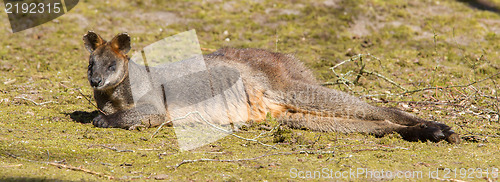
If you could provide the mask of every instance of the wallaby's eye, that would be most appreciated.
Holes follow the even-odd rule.
[[[93,62],[89,62],[88,69],[91,69],[93,65]]]
[[[112,63],[110,66],[109,64],[108,71],[112,71],[110,72],[115,71],[116,67],[116,63]]]
[[[94,59],[91,57],[89,60],[88,70],[89,69],[91,69],[93,67],[94,63]]]

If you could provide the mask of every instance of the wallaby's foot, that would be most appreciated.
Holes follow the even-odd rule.
[[[454,132],[454,131],[450,129],[451,130],[443,131],[444,135],[445,133],[445,138],[447,142],[451,143],[458,144],[461,142],[461,139],[459,135],[455,133]]]
[[[461,141],[460,136],[453,131],[450,126],[447,125],[442,123],[434,122],[433,123],[431,120],[430,125],[435,125],[439,126],[440,130],[441,130],[445,137],[445,140],[450,143],[459,144]]]
[[[427,141],[438,142],[442,140],[446,140],[450,143],[460,143],[460,139],[459,135],[453,132],[450,127],[444,124],[439,123],[435,122],[426,122],[424,123],[420,123],[416,125],[407,127],[399,131],[400,135],[406,140],[411,141]]]

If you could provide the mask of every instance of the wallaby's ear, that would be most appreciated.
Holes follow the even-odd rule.
[[[92,31],[88,31],[88,33],[87,34],[83,36],[83,40],[85,45],[85,48],[91,53],[98,47],[106,43],[106,41],[102,39],[99,35]]]
[[[119,51],[124,54],[127,54],[131,48],[130,43],[130,36],[126,33],[123,33],[116,35],[111,41],[110,43],[112,48]]]

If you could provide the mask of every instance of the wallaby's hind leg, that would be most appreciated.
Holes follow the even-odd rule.
[[[312,115],[301,113],[288,113],[278,118],[284,124],[292,128],[300,129],[305,127],[314,131],[329,132],[334,132],[351,133],[356,132],[376,135],[377,136],[382,136],[402,129],[406,127],[402,125],[396,124],[386,120],[376,120],[370,121],[351,118],[347,118],[329,117]]]
[[[459,143],[461,138],[448,126],[444,124],[431,121],[427,121],[410,114],[397,109],[378,107],[370,105],[355,97],[339,91],[315,85],[308,84],[297,81],[293,81],[292,88],[290,86],[282,98],[287,105],[291,105],[297,108],[295,115],[285,117],[284,121],[294,128],[306,127],[318,131],[362,132],[378,135],[382,135],[396,131],[405,139],[411,141],[415,141],[419,140],[424,141],[428,140],[436,142],[444,139],[451,143]],[[303,110],[320,113],[326,113],[313,117],[307,117],[299,112]]]
[[[386,120],[364,120],[352,118],[325,117],[321,116],[313,116],[308,114],[298,113],[291,113],[279,118],[285,124],[293,128],[307,128],[315,131],[330,132],[337,132],[348,133],[357,132],[369,134],[372,134],[379,137],[395,132],[401,135],[403,139],[410,141],[428,141],[438,142],[444,139],[451,143],[459,143],[458,135],[453,133],[453,137],[446,138],[446,136],[439,127],[430,127],[423,123],[411,126],[402,125]]]

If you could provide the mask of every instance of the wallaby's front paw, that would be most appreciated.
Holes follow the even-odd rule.
[[[93,119],[92,124],[97,127],[106,128],[110,127],[109,124],[106,119],[105,116],[100,114],[101,115],[99,115]]]

